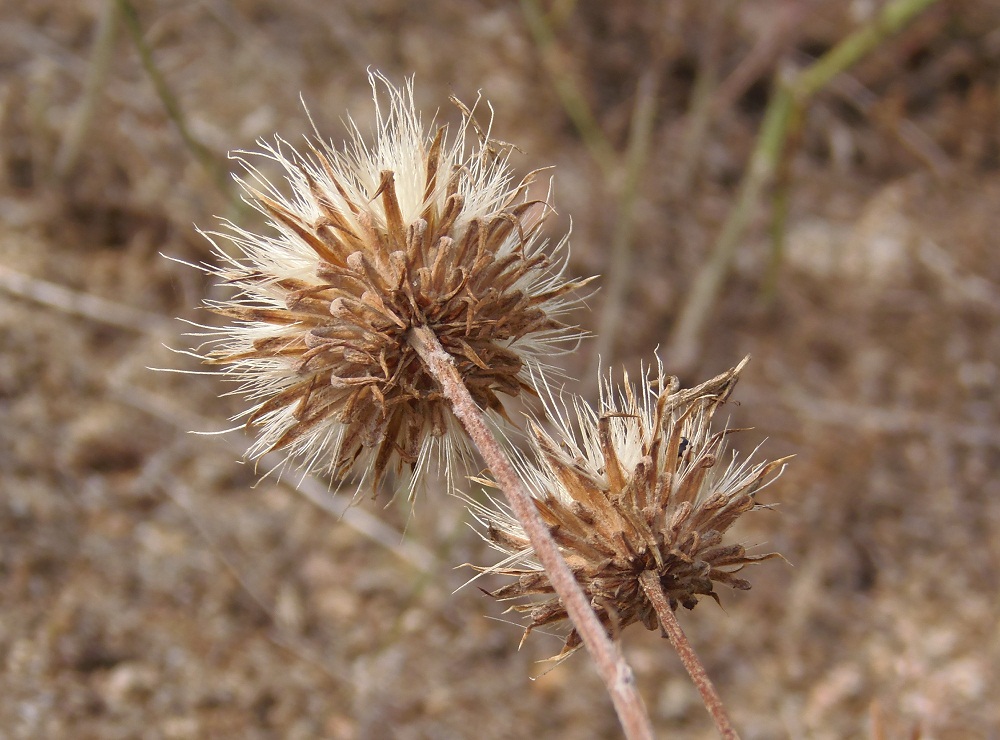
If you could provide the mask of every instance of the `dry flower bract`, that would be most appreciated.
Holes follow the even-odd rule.
[[[745,362],[694,389],[679,390],[677,378],[664,378],[661,371],[654,383],[644,382],[638,399],[627,378],[617,393],[609,380],[602,388],[602,414],[578,398],[574,402],[575,429],[569,413],[550,398],[549,414],[558,420],[556,438],[533,423],[533,451],[538,465],[520,462],[542,517],[605,627],[613,634],[636,621],[653,630],[660,623],[638,580],[644,571],[655,572],[673,610],[679,605],[692,609],[703,594],[718,600],[715,583],[746,591],[751,585],[735,574],[748,564],[779,556],[774,553],[750,555],[741,544],[724,544],[723,536],[743,513],[759,508],[754,496],[783,466],[787,459],[754,464],[731,457],[727,465],[722,462],[728,430],[712,432],[711,417],[730,395]],[[518,579],[490,594],[501,600],[518,600],[534,596],[546,597],[511,607],[528,615],[526,635],[533,629],[568,617],[546,574],[531,558],[531,548],[520,526],[497,501],[493,506],[472,503],[473,514],[486,528],[485,539],[509,557],[497,566],[476,569]],[[575,630],[569,633],[560,657],[572,652],[581,643]]]
[[[547,201],[528,200],[531,175],[515,183],[505,155],[486,136],[469,148],[466,140],[471,128],[480,131],[467,110],[457,137],[450,139],[445,125],[425,133],[413,102],[412,82],[399,90],[379,75],[371,76],[377,114],[375,140],[369,147],[352,121],[349,141],[341,151],[325,143],[310,144],[304,156],[279,139],[260,154],[283,168],[291,194],[285,195],[248,163],[249,179],[241,182],[255,207],[266,216],[273,233],[261,236],[227,223],[228,233],[209,235],[229,240],[239,252],[233,257],[213,239],[222,266],[206,268],[239,291],[233,299],[206,303],[234,322],[208,334],[213,340],[205,361],[220,366],[254,405],[243,415],[247,425],[260,428],[251,455],[282,449],[307,467],[325,469],[338,481],[353,474],[378,486],[389,470],[413,477],[434,457],[448,469],[467,454],[467,443],[444,399],[407,340],[411,326],[429,326],[452,357],[479,407],[506,418],[502,399],[532,390],[528,380],[559,343],[579,336],[558,318],[574,300],[567,295],[585,282],[562,279],[566,238],[552,247],[537,234],[550,208]]]

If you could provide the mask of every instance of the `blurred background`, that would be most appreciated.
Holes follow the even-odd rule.
[[[323,137],[341,142],[347,113],[367,132],[373,123],[368,67],[399,83],[412,74],[425,120],[458,121],[450,93],[471,104],[479,91],[494,105],[493,135],[520,148],[511,161],[519,173],[554,165],[556,216],[548,224],[555,239],[572,227],[570,274],[604,276],[576,321],[598,336],[563,361],[591,397],[597,363],[636,370],[658,350],[668,370],[693,385],[752,355],[729,410],[744,454],[766,439],[761,457],[797,456],[782,479],[761,496],[775,508],[744,518],[737,538],[786,555],[747,571],[754,588],[679,615],[744,738],[995,738],[1000,724],[1000,404],[1000,6],[991,0],[900,2],[820,0],[577,2],[446,2],[274,0],[8,0],[0,5],[0,734],[5,737],[184,738],[615,738],[620,734],[609,700],[584,653],[551,671],[538,661],[559,652],[559,637],[535,633],[518,652],[521,629],[475,586],[453,593],[472,573],[457,564],[495,562],[455,500],[428,489],[414,505],[366,497],[341,517],[349,497],[288,473],[279,482],[241,461],[245,435],[193,436],[187,430],[220,431],[241,405],[216,378],[149,372],[148,367],[200,369],[164,347],[189,347],[180,318],[207,320],[195,307],[214,289],[202,273],[166,259],[207,261],[210,244],[195,232],[225,216],[259,229],[259,215],[239,203],[225,154],[277,133],[295,144],[311,131],[303,100]],[[670,645],[635,626],[621,638],[658,732],[669,737],[713,738],[712,725]]]

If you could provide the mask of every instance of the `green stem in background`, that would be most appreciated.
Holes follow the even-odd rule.
[[[735,0],[721,0],[717,10],[710,15],[701,45],[697,70],[688,108],[684,117],[683,141],[680,152],[680,161],[675,182],[673,186],[675,195],[681,199],[686,197],[702,158],[705,143],[708,136],[714,108],[715,96],[718,87],[725,25],[730,21],[735,7]]]
[[[623,316],[631,273],[634,212],[642,176],[648,163],[656,108],[656,96],[663,67],[664,43],[653,42],[656,53],[638,82],[626,152],[618,152],[603,132],[585,96],[581,91],[558,48],[551,20],[554,15],[545,13],[538,0],[521,0],[522,10],[529,30],[542,58],[544,67],[569,118],[578,132],[585,147],[601,172],[602,178],[615,201],[616,215],[609,258],[603,273],[606,277],[605,297],[592,356],[609,363],[613,360],[614,344]],[[570,6],[557,9],[557,17],[563,18],[574,9]],[[597,378],[597,373],[587,376]]]
[[[847,37],[812,65],[787,80],[778,79],[758,139],[736,198],[708,259],[696,277],[675,325],[666,354],[673,368],[679,371],[689,370],[698,358],[705,329],[752,213],[759,202],[764,188],[772,179],[784,150],[788,132],[796,116],[800,116],[807,103],[836,76],[854,65],[886,39],[900,30],[938,0],[892,0],[870,22]]]
[[[768,265],[761,290],[761,296],[765,305],[771,302],[776,294],[781,265],[785,255],[785,237],[788,218],[790,211],[792,183],[792,161],[796,152],[801,144],[804,119],[802,108],[795,107],[792,112],[786,126],[786,136],[783,156],[779,154],[774,176],[774,188],[772,200],[772,215],[770,231],[771,245]]]
[[[635,107],[632,114],[628,147],[625,155],[623,180],[618,198],[616,223],[612,237],[611,252],[606,270],[605,299],[599,319],[597,334],[594,340],[593,356],[600,358],[605,362],[611,362],[614,354],[614,346],[624,314],[624,308],[632,273],[632,241],[634,221],[634,211],[642,175],[648,163],[656,106],[656,93],[659,86],[660,66],[656,65],[643,73],[636,92]],[[600,376],[595,372],[590,374],[595,380]]]
[[[618,169],[618,154],[603,133],[585,97],[577,85],[562,59],[556,45],[554,32],[538,0],[521,0],[522,9],[528,28],[541,55],[545,69],[551,80],[564,109],[579,133],[584,144],[606,178],[614,176]]]
[[[55,177],[60,180],[65,179],[77,162],[95,116],[109,72],[113,55],[119,19],[121,13],[119,0],[105,0],[100,12],[81,98],[74,111],[55,158],[53,170]]]
[[[209,176],[216,186],[238,210],[243,210],[244,204],[234,195],[228,174],[228,169],[189,129],[181,106],[156,64],[149,46],[145,41],[135,8],[129,0],[115,0],[122,16],[131,39],[139,54],[143,68],[149,77],[170,119],[174,124],[185,145]]]

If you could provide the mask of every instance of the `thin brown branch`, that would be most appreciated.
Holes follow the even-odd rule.
[[[640,576],[640,582],[647,596],[655,609],[664,633],[669,639],[698,690],[707,709],[714,720],[721,737],[727,740],[738,740],[738,735],[733,727],[720,697],[676,618],[663,591],[657,574],[653,571],[645,571]]]
[[[653,738],[650,720],[636,687],[633,673],[618,648],[608,636],[541,519],[530,495],[499,442],[489,429],[482,413],[473,400],[462,380],[451,357],[443,348],[432,330],[426,327],[417,327],[410,330],[408,340],[439,384],[453,411],[470,436],[506,497],[512,511],[521,524],[530,541],[536,556],[548,574],[549,579],[593,659],[610,695],[626,736],[631,739]]]

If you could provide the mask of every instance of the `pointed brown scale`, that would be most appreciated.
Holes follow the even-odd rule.
[[[315,369],[318,370],[325,364],[336,361],[343,356],[343,348],[331,342],[315,345],[301,354],[295,366],[296,373],[303,373],[310,370],[309,364],[319,358],[323,358],[324,362]]]
[[[706,561],[710,563],[713,568],[717,568],[740,564],[745,562],[746,550],[744,546],[737,544],[719,546],[705,549],[701,557]]]
[[[398,317],[391,309],[387,307],[382,295],[374,291],[365,290],[360,297],[360,303],[373,309],[379,314],[386,316],[392,316],[398,319]],[[398,325],[402,324],[402,321],[393,321]]]
[[[372,395],[369,388],[365,387],[358,390],[357,395],[358,399],[356,407],[357,412],[351,419],[351,425],[364,447],[373,450],[381,445],[385,437],[385,431],[390,421],[389,417],[385,415],[384,410],[372,402]]]
[[[722,508],[706,512],[706,525],[724,532],[728,530],[743,514],[754,510],[758,507],[754,499],[751,495],[745,493],[733,495]]]
[[[760,468],[751,485],[746,491],[749,495],[753,496],[773,473],[786,465],[795,455],[790,455],[770,462]]]
[[[368,285],[373,289],[377,290],[384,294],[388,294],[393,286],[386,281],[385,272],[381,271],[362,253],[356,252],[348,258],[349,265],[367,278]]]
[[[450,237],[452,229],[464,206],[464,198],[456,193],[449,195],[446,200],[444,209],[436,228],[431,232],[433,241],[437,241],[444,237]]]
[[[491,342],[488,346],[490,353],[489,363],[490,367],[501,372],[503,374],[513,376],[517,374],[523,366],[523,362],[519,353],[506,347]]]
[[[466,287],[468,280],[468,274],[465,268],[458,268],[448,272],[448,281],[441,289],[441,293],[437,296],[437,300],[441,302],[448,302]]]
[[[317,285],[313,282],[295,278],[288,277],[278,280],[271,280],[270,283],[290,293],[301,292],[308,294],[312,294],[322,291],[331,286]],[[268,279],[260,273],[256,277],[263,281]]]
[[[308,434],[312,433],[315,428],[328,422],[335,412],[331,408],[326,408],[318,411],[314,411],[310,416],[299,421],[295,424],[289,427],[270,448],[271,451],[280,450],[292,444],[297,440]]]
[[[243,353],[246,355],[255,357],[272,355],[277,356],[287,354],[296,354],[308,346],[309,333],[303,334],[296,333],[292,334],[280,334],[268,337],[260,337],[253,341],[254,352]]]
[[[361,247],[360,237],[343,221],[339,214],[333,215],[328,213],[313,224],[313,231],[326,247],[329,253],[325,261],[334,265],[341,265],[345,264],[347,256]]]
[[[485,291],[480,300],[485,304],[489,306],[489,313],[499,317],[518,318],[519,310],[519,303],[523,302],[524,296],[520,291],[514,291],[503,294],[498,291],[494,288],[490,288]]]
[[[458,194],[463,176],[468,174],[468,169],[463,165],[459,164],[453,166],[448,178],[446,190],[447,196],[446,200]]]
[[[380,174],[380,184],[372,199],[381,196],[382,205],[385,213],[386,223],[391,249],[395,250],[404,249],[407,243],[406,226],[404,222],[395,185],[395,173],[390,170],[383,170]]]
[[[656,483],[658,471],[651,458],[645,454],[636,464],[632,472],[631,479],[632,486],[640,487],[644,492],[653,487]]]
[[[492,266],[488,266],[488,263],[481,266],[492,284],[500,291],[513,290],[517,289],[516,284],[526,275],[534,271],[548,269],[548,260],[544,255],[538,254],[529,258],[523,257],[516,253],[511,253],[500,260]]]
[[[312,225],[313,231],[330,249],[342,259],[350,252],[361,246],[359,237],[351,227],[349,222],[341,210],[330,198],[327,192],[309,171],[304,168],[300,170],[307,180],[310,195],[320,212],[320,216]],[[355,204],[348,199],[341,189],[342,198],[353,211]],[[334,183],[340,190],[339,183]]]
[[[332,322],[325,325],[312,328],[304,336],[304,343],[309,347],[325,344],[343,344],[356,343],[373,348],[380,345],[380,336],[369,333],[362,328],[345,322]]]
[[[530,301],[531,305],[540,305],[544,303],[552,301],[570,292],[575,291],[587,285],[598,277],[594,276],[592,277],[567,283],[544,293],[532,294]]]
[[[534,574],[529,574],[521,579],[516,583],[511,585],[516,586],[518,590],[528,594],[547,594],[552,593],[551,588],[546,588],[539,579],[533,577]],[[501,601],[515,598],[508,592],[507,587],[503,587],[495,591],[490,594]],[[532,606],[522,610],[523,611],[534,610],[537,607]],[[511,608],[517,609],[517,606]]]
[[[406,253],[401,250],[392,251],[388,256],[387,263],[389,270],[389,279],[392,293],[397,293],[404,289],[404,284],[406,290],[412,291],[412,287],[408,281],[409,272]]]
[[[344,265],[333,265],[329,263],[320,263],[316,271],[317,278],[324,281],[327,285],[331,286],[331,292],[333,296],[345,294],[358,295],[371,287],[366,280],[364,274],[357,271],[348,265],[347,261],[350,256],[359,252],[352,252],[345,258]]]
[[[676,489],[671,496],[671,500],[677,502],[687,502],[695,503],[709,470],[715,465],[715,458],[710,456],[703,456],[696,461],[679,482]]]
[[[447,278],[448,272],[452,269],[455,262],[455,251],[457,248],[452,238],[448,236],[442,236],[436,243],[434,259],[432,266],[432,283],[438,291],[444,284]]]
[[[524,245],[523,233],[521,229],[521,223],[517,215],[509,211],[501,211],[487,222],[485,230],[485,238],[493,247],[492,251],[497,252],[504,243],[509,235],[516,229],[521,233],[522,237],[519,241],[520,244]]]
[[[592,481],[576,467],[566,462],[562,453],[552,440],[536,425],[532,422],[530,426],[537,442],[540,452],[544,455],[548,465],[556,476],[562,489],[575,500],[587,506],[592,510],[597,507],[589,506],[595,498],[589,489]]]
[[[428,265],[428,241],[427,237],[428,225],[427,221],[421,218],[414,221],[407,226],[406,239],[407,271],[413,274],[425,269]]]
[[[538,174],[551,168],[546,167],[530,171],[524,176],[516,187],[508,193],[504,200],[502,210],[509,210],[517,207],[510,204],[525,196],[531,184],[535,182]],[[532,203],[542,202],[548,210],[555,210],[545,201],[532,201]]]
[[[330,293],[330,285],[321,285],[289,292],[285,299],[286,307],[291,311],[310,313],[322,316],[329,316],[328,306],[333,297]]]
[[[319,322],[319,318],[312,314],[293,311],[286,309],[272,309],[241,305],[213,306],[211,310],[215,313],[241,321],[262,322],[280,325],[291,325],[295,324],[314,325]]]
[[[576,560],[578,565],[581,569],[588,563],[608,563],[612,560],[608,555],[611,550],[607,547],[602,547],[600,542],[595,542],[588,527],[584,525],[565,508],[561,512],[560,526],[553,528],[551,535],[559,547],[572,555],[567,555],[567,562],[573,567],[571,560]]]
[[[545,577],[539,577],[539,573],[525,570],[519,574],[518,579],[522,587],[534,593],[545,594],[549,594],[553,593],[553,589]],[[559,600],[553,600],[547,603],[552,603],[557,604]]]
[[[331,376],[329,384],[331,388],[336,390],[355,389],[364,386],[374,385],[380,382],[380,379],[374,376],[366,375],[358,376]]]
[[[336,255],[307,225],[303,223],[297,215],[278,202],[261,193],[256,193],[254,197],[263,205],[270,216],[290,230],[304,242],[322,259],[332,261],[336,260]]]
[[[485,363],[468,343],[460,338],[458,340],[460,353],[478,367],[483,370],[490,370],[489,366]]]
[[[418,296],[425,297],[429,294],[432,289],[432,285],[433,273],[429,267],[422,267],[414,271],[415,291]]]
[[[525,271],[519,270],[506,270],[510,265],[518,259],[517,255],[511,254],[499,257],[493,252],[488,252],[476,258],[471,269],[475,276],[473,284],[476,288],[485,288],[490,287],[499,292],[508,291],[516,281],[524,276]]]
[[[249,416],[246,422],[248,428],[254,424],[262,417],[272,412],[291,405],[299,400],[299,398],[310,391],[312,381],[311,376],[273,396],[256,408]]]
[[[657,567],[662,568],[663,564],[662,556],[655,532],[650,528],[648,522],[641,516],[640,511],[632,507],[622,507],[620,510],[627,521],[632,528],[637,538],[642,541],[645,551],[652,555]]]
[[[416,413],[408,413],[404,408],[398,412],[402,418],[402,432],[400,436],[403,441],[399,450],[400,460],[407,465],[415,465],[418,461],[420,449],[423,442],[425,427],[429,426],[426,415]],[[430,434],[434,434],[433,429]]]
[[[305,350],[296,342],[289,338],[290,343],[272,348],[238,353],[230,353],[223,350],[212,351],[203,361],[203,365],[218,366],[240,363],[250,360],[271,359],[279,357],[287,357],[294,358],[302,354]],[[277,341],[281,337],[272,339]]]
[[[390,384],[394,378],[394,372],[390,370],[389,361],[385,347],[384,346],[380,348],[378,356],[378,367],[382,370],[384,379]],[[394,363],[397,367],[398,372],[398,363]]]
[[[420,216],[432,225],[437,218],[436,207],[437,200],[433,197],[438,186],[438,173],[442,156],[442,150],[447,127],[443,125],[437,129],[426,158],[426,173],[424,191],[425,208]]]
[[[320,153],[318,158],[325,173],[353,215],[357,216],[361,212],[361,208],[347,192],[334,170],[328,159]]]
[[[343,432],[342,442],[339,453],[331,467],[331,475],[336,479],[345,479],[356,465],[364,452],[368,449],[357,430],[359,426],[355,421],[345,422],[345,428]]]
[[[401,414],[395,412],[384,429],[379,435],[381,441],[379,445],[373,465],[373,494],[377,494],[382,481],[386,474],[389,462],[396,449],[396,441],[401,421]]]
[[[612,490],[619,490],[624,489],[627,483],[627,476],[621,465],[613,440],[613,436],[610,421],[612,417],[627,417],[627,414],[602,414],[599,419],[598,424],[599,439],[601,450],[605,465],[605,470]]]
[[[676,471],[681,461],[681,442],[684,437],[684,430],[694,425],[693,420],[701,406],[697,404],[692,404],[670,425],[671,431],[664,452],[664,459],[672,473]],[[664,418],[659,428],[663,429],[666,422]],[[696,449],[691,452],[698,452]]]
[[[443,436],[447,430],[447,423],[445,417],[445,413],[451,413],[440,406],[436,403],[430,407],[430,413],[428,414],[431,433],[438,437]],[[431,397],[425,400],[432,400]]]
[[[561,526],[564,519],[571,523],[576,522],[576,518],[558,499],[548,498],[544,499],[536,498],[534,502],[536,508],[543,521],[548,527],[556,527]],[[585,527],[578,527],[580,532],[584,531]]]
[[[331,303],[331,315],[338,320],[348,320],[361,327],[365,327],[369,331],[378,332],[395,325],[401,329],[408,328],[394,312],[384,312],[375,306],[353,298],[340,297]]]
[[[488,524],[487,535],[488,539],[503,549],[511,552],[526,551],[530,549],[530,543],[526,538],[514,536],[505,529],[497,527],[491,522]]]
[[[471,222],[468,231],[469,244],[471,251],[467,258],[471,263],[474,271],[488,263],[489,260],[496,257],[496,250],[491,248],[495,243],[488,241],[488,227],[484,219],[476,219]]]
[[[710,576],[713,581],[722,583],[736,590],[746,591],[751,590],[751,583],[745,579],[733,576],[730,572],[716,570],[712,570]]]
[[[468,224],[464,232],[460,238],[456,240],[456,264],[461,265],[463,270],[469,271],[475,262],[474,257],[478,245],[481,232],[482,223],[480,219],[473,219]]]
[[[306,418],[309,407],[309,402],[314,390],[317,388],[318,380],[318,375],[312,375],[309,380],[309,383],[305,391],[300,397],[293,415],[295,419],[300,421]]]

